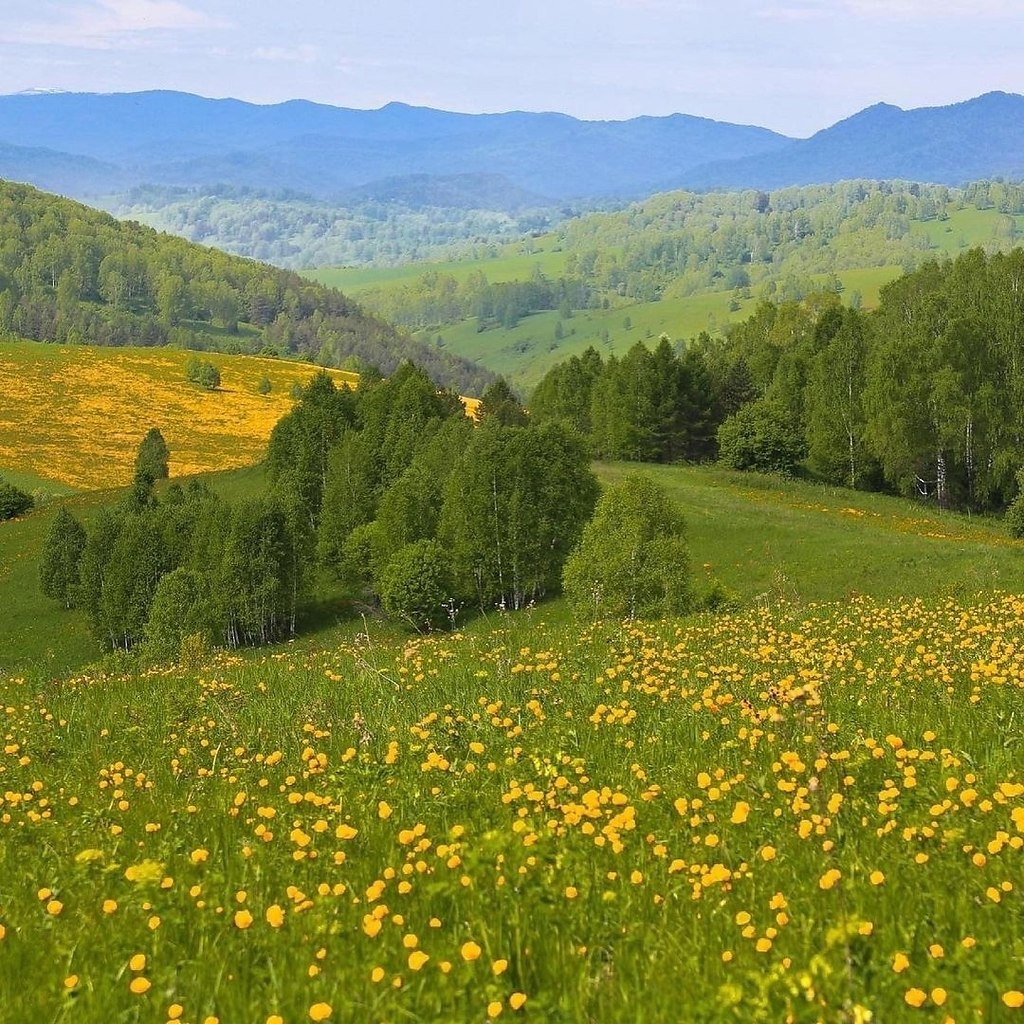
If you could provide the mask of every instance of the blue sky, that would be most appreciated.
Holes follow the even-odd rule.
[[[393,100],[465,111],[559,110],[586,118],[619,118],[679,111],[806,135],[881,99],[906,107],[949,103],[995,89],[1024,93],[1024,2],[1017,0],[514,0],[504,5],[473,0],[4,0],[0,20],[0,93],[39,88],[110,92],[160,88],[268,102],[299,98],[368,109]]]

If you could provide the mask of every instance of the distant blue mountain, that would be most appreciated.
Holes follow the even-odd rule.
[[[956,105],[908,110],[881,103],[800,141],[761,128],[728,124],[682,114],[617,121],[583,121],[560,113],[463,114],[393,103],[376,110],[358,110],[299,101],[268,105],[158,91],[122,94],[41,93],[0,96],[0,175],[86,199],[146,184],[200,188],[222,185],[268,190],[292,190],[330,201],[382,191],[416,207],[445,196],[445,202],[469,202],[473,192],[492,193],[500,180],[520,199],[533,195],[546,202],[588,197],[632,198],[675,188],[773,188],[857,178],[898,178],[950,184],[999,175],[1024,176],[1024,96],[995,92]]]
[[[804,140],[794,141],[774,151],[725,161],[716,161],[663,180],[664,186],[705,188],[776,188],[862,178],[897,179],[953,185],[996,176],[1024,178],[1024,96],[995,92],[949,106],[905,110],[881,102]]]
[[[665,168],[688,170],[704,164],[762,154],[784,146],[791,140],[765,129],[727,124],[681,114],[602,122],[583,121],[558,113],[461,114],[393,103],[372,112],[297,101],[265,106],[228,99],[216,101],[174,91],[122,94],[35,94],[0,97],[0,141],[19,147],[42,148],[106,163],[118,188],[146,183],[191,186],[222,184],[274,189],[290,188],[327,199],[372,182],[415,175],[502,174],[515,188],[554,199],[611,195],[628,197],[649,193],[665,177]],[[78,196],[98,195],[93,175],[84,174],[80,183],[72,180],[62,190]]]

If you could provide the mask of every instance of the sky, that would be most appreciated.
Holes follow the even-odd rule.
[[[682,112],[805,136],[880,100],[907,108],[946,104],[994,90],[1024,93],[1024,2],[1020,0],[511,0],[504,4],[470,0],[3,0],[0,16],[0,94],[39,89],[104,92],[168,89],[268,103],[300,98],[349,107],[375,108],[394,100],[458,111],[556,110],[589,119],[615,119]]]

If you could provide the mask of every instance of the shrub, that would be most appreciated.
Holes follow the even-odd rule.
[[[577,547],[568,558],[563,575],[563,589],[577,613],[597,617],[632,618],[680,614],[690,609],[692,602],[689,560],[682,517],[663,489],[647,477],[633,474],[603,493]]]
[[[448,617],[445,602],[452,597],[453,588],[451,563],[445,549],[435,540],[420,540],[401,547],[381,573],[380,592],[383,608],[388,615],[408,622],[417,628],[435,628],[444,624]]]
[[[34,500],[31,495],[0,479],[0,521],[12,519],[23,514],[31,509],[34,505]]]
[[[722,464],[732,469],[792,474],[806,454],[800,430],[783,407],[776,403],[763,399],[745,405],[721,424],[718,431],[719,459]]]
[[[1020,491],[1005,513],[1005,521],[1010,533],[1013,537],[1020,538],[1024,537],[1024,469],[1017,473],[1017,481]]]

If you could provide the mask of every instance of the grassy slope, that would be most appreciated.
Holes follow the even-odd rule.
[[[192,353],[174,349],[91,348],[18,341],[0,343],[0,473],[28,474],[69,488],[104,488],[129,482],[138,444],[151,426],[160,427],[171,449],[171,470],[176,475],[247,465],[259,459],[273,425],[292,407],[291,386],[305,384],[320,367],[300,362],[210,353],[203,355],[220,369],[223,383],[217,391],[207,392],[185,380],[185,365]],[[260,395],[256,389],[265,374],[273,384],[269,395]],[[357,374],[331,370],[336,381],[357,381]]]
[[[418,332],[418,340],[429,342],[441,334],[448,350],[477,361],[528,390],[535,385],[551,365],[593,346],[604,354],[622,354],[638,341],[649,341],[664,332],[674,339],[687,339],[706,329],[713,334],[730,322],[747,317],[756,301],[741,301],[739,309],[730,310],[731,291],[717,291],[653,302],[618,305],[611,309],[581,311],[563,324],[564,338],[554,339],[557,312],[540,313],[524,318],[515,328],[496,328],[478,333],[474,319]],[[429,271],[448,272],[461,280],[480,271],[492,282],[528,279],[537,267],[553,279],[563,272],[566,255],[554,234],[500,247],[488,258],[446,263],[415,263],[397,268],[325,268],[308,272],[309,277],[357,296],[365,289],[406,284]],[[995,211],[966,208],[953,212],[947,221],[915,222],[911,235],[925,239],[937,257],[954,256],[971,247],[991,244],[998,224],[1007,218]],[[857,291],[866,309],[878,304],[880,288],[904,272],[900,266],[871,267],[838,271],[847,298]],[[824,282],[827,275],[811,275]],[[1018,227],[1024,226],[1024,218],[1017,218]],[[632,327],[623,326],[628,315]]]
[[[547,622],[546,611],[502,617],[463,635],[400,639],[350,635],[317,652],[295,646],[218,659],[214,664],[47,684],[0,679],[7,742],[0,749],[0,1021],[150,1022],[379,1021],[645,1024],[964,1021],[1013,1024],[1021,1001],[1024,792],[1020,699],[1024,689],[1024,601],[989,596],[977,603],[849,601],[811,610],[781,606],[672,622],[588,628]]]

